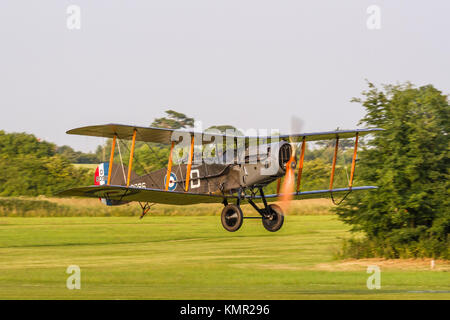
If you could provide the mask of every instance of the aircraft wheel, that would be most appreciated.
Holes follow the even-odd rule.
[[[279,206],[275,204],[270,204],[269,207],[270,212],[267,216],[262,218],[262,222],[265,229],[271,232],[275,232],[279,230],[282,226],[284,221],[284,216],[282,210]]]
[[[232,204],[227,204],[222,211],[221,216],[221,221],[223,226],[226,230],[230,232],[234,232],[238,230],[242,225],[243,221],[243,215],[242,211],[239,206]]]

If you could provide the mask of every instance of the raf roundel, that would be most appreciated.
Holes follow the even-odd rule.
[[[176,189],[177,183],[177,178],[176,174],[172,172],[170,175],[170,178],[168,186],[168,190],[170,191],[174,191]],[[166,183],[166,176],[164,179],[164,186]]]

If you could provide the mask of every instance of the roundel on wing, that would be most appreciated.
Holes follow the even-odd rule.
[[[171,173],[170,176],[168,187],[168,190],[171,191],[175,190],[177,185],[177,177],[175,173]],[[167,177],[166,175],[164,178],[164,186],[166,185],[166,181]]]

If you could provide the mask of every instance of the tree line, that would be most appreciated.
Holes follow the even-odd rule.
[[[58,147],[51,143],[45,141],[41,141],[31,134],[21,133],[6,133],[0,130],[0,196],[30,196],[45,195],[49,196],[64,189],[79,185],[91,184],[93,178],[88,169],[78,168],[74,167],[70,159],[63,154],[58,152]]]

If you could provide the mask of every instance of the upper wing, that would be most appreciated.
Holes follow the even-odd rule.
[[[330,198],[331,194],[336,195],[343,195],[349,192],[375,189],[379,188],[375,186],[362,186],[360,187],[344,188],[340,188],[329,190],[330,189],[298,192],[293,193],[293,200],[307,199],[326,198]],[[276,194],[271,194],[269,195],[265,195],[266,200],[269,202],[278,201],[280,195]],[[245,197],[257,201],[262,201],[262,197],[260,195],[256,196],[249,196],[251,195]]]
[[[131,140],[136,129],[136,140],[140,141],[170,144],[173,140],[178,141],[179,137],[184,135],[203,134],[203,143],[209,143],[214,140],[214,137],[220,137],[224,138],[228,135],[220,134],[204,133],[185,130],[148,127],[144,127],[115,124],[108,124],[104,125],[96,125],[77,128],[67,131],[67,134],[72,134],[112,138],[115,136],[120,139]],[[323,132],[309,133],[301,133],[295,134],[264,137],[248,136],[234,136],[232,137],[247,139],[267,138],[269,141],[274,139],[298,141],[305,137],[307,141],[312,141],[325,140],[338,138],[354,138],[357,132],[361,136],[374,132],[384,130],[377,128],[371,129],[361,129]]]
[[[136,129],[136,140],[141,141],[169,144],[171,143],[171,138],[174,131],[185,132],[186,131],[161,128],[132,126],[117,124],[107,124],[105,125],[101,125],[87,126],[73,129],[66,132],[67,134],[71,134],[91,136],[112,138],[115,136],[120,139],[131,140]]]
[[[297,141],[301,141],[305,137],[307,141],[314,141],[335,139],[337,138],[341,139],[354,138],[358,132],[359,137],[375,132],[384,131],[384,129],[378,128],[371,128],[369,129],[360,129],[348,130],[332,131],[324,132],[304,133],[284,135],[280,135],[279,138],[280,140]]]
[[[121,186],[106,186],[92,186],[69,189],[58,193],[57,196],[74,196],[83,197],[104,198],[112,200],[127,201],[134,201],[158,203],[166,204],[185,205],[203,203],[219,203],[223,202],[224,196],[221,195],[188,193],[184,192],[167,191],[156,189],[146,189]],[[225,196],[228,198],[236,198],[233,196]]]

